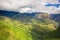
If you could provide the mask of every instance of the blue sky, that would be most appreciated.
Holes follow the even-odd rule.
[[[57,8],[53,6],[49,7],[44,6],[48,3],[51,3],[56,4],[56,3],[60,4],[60,2],[57,1],[59,0],[0,0],[0,10],[5,10],[12,11],[16,11],[24,13],[25,12],[41,12],[54,13],[60,13],[60,6]]]

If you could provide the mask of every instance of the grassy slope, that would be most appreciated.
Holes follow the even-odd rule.
[[[35,19],[23,18],[23,20],[17,21],[18,20],[13,20],[10,18],[4,17],[0,17],[0,40],[41,40],[39,39],[43,40],[44,39],[45,40],[47,33],[51,31],[56,30],[55,26],[57,25],[55,22],[47,19],[46,20],[40,19],[35,20],[37,19]],[[48,40],[50,40],[49,38]],[[47,40],[47,39],[46,38],[46,40]],[[53,40],[53,39],[52,38],[52,40]]]

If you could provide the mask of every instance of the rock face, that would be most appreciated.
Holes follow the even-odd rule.
[[[44,18],[42,19],[49,18],[50,17],[48,13],[41,12],[39,13],[38,13],[34,16],[37,18]]]

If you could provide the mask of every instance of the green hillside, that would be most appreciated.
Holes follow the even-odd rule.
[[[20,20],[15,20],[15,19],[12,19],[7,17],[2,17],[2,16],[0,17],[0,40],[60,40],[60,39],[55,39],[51,36],[52,34],[49,34],[50,33],[56,30],[57,28],[56,28],[58,24],[55,21],[52,20],[49,20],[49,19],[35,19],[35,18],[31,18],[31,19],[27,17],[26,18],[21,18]],[[48,34],[49,34],[49,35]],[[54,35],[53,36],[54,36]],[[52,38],[51,38],[52,37]]]

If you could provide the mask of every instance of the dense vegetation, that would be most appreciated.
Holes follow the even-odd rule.
[[[0,20],[0,40],[60,40],[58,39],[54,39],[52,36],[53,32],[51,35],[51,32],[55,31],[57,28],[57,23],[55,21],[47,19],[41,19],[31,18],[31,19],[27,17],[25,18],[21,18],[20,20],[16,20],[6,17],[2,17],[1,15]],[[53,34],[53,36],[54,36],[54,35]],[[51,39],[51,37],[52,37],[52,38]]]

